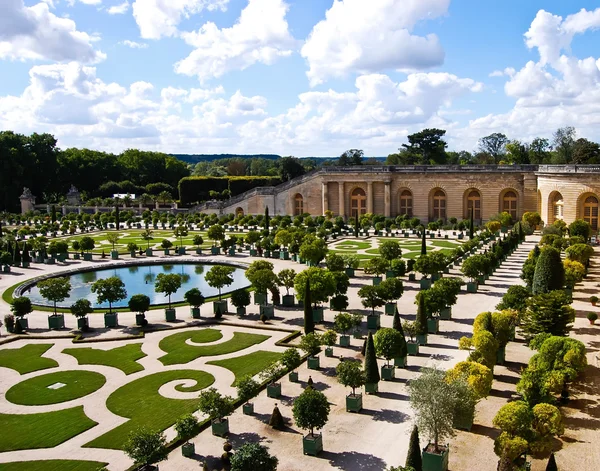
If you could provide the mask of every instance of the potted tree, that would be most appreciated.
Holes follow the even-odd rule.
[[[219,292],[219,300],[213,302],[213,311],[216,315],[219,311],[222,314],[228,312],[227,300],[222,300],[222,288],[231,285],[234,280],[232,276],[235,270],[235,267],[220,265],[215,265],[206,273],[205,279],[208,285],[214,288],[217,288]]]
[[[200,234],[195,234],[192,240],[193,243],[196,247],[195,251],[197,255],[201,255],[202,254],[202,250],[200,246],[204,243],[204,239],[203,238]]]
[[[379,245],[379,250],[380,254],[383,259],[388,264],[388,268],[386,272],[386,278],[392,278],[396,276],[395,272],[392,265],[394,261],[401,258],[402,251],[398,242],[390,240],[386,240]]]
[[[250,231],[246,236],[245,240],[246,242],[250,247],[249,252],[250,252],[250,256],[254,256],[253,257],[257,255],[256,243],[260,240],[260,234],[256,231]]]
[[[401,357],[406,357],[406,351],[403,351],[402,347],[403,343],[403,336],[396,330],[392,328],[383,328],[376,333],[373,339],[377,356],[382,357],[386,360],[386,364],[381,367],[381,380],[391,380],[395,378],[395,369],[394,365],[390,365],[389,360]]]
[[[246,307],[250,304],[251,300],[250,293],[245,289],[238,289],[231,294],[231,300],[232,304],[236,307],[236,312],[238,316],[242,316],[246,314]]]
[[[352,393],[346,396],[346,408],[347,412],[360,412],[362,408],[362,393],[356,394],[355,388],[359,388],[365,384],[365,374],[361,366],[360,362],[353,360],[344,360],[336,367],[336,371],[338,382],[344,386],[352,388]]]
[[[300,341],[299,346],[308,356],[307,363],[309,369],[319,369],[320,367],[319,357],[315,355],[319,353],[322,343],[321,342],[321,336],[312,332],[303,336]]]
[[[153,235],[152,237],[153,232],[151,229],[147,228],[141,232],[140,237],[147,243],[147,247],[145,252],[146,256],[152,256],[153,254],[153,250],[149,247],[150,241],[154,239]]]
[[[175,237],[178,238],[180,243],[178,251],[179,255],[184,255],[186,254],[186,250],[183,244],[183,238],[187,236],[188,234],[188,230],[186,226],[182,225],[178,225],[174,230],[173,232]]]
[[[296,293],[298,297],[303,299],[305,294],[307,278],[309,281],[312,306],[313,320],[316,324],[323,321],[323,307],[318,305],[326,301],[329,297],[334,295],[336,291],[336,279],[332,272],[328,270],[316,267],[310,267],[296,275],[294,287]]]
[[[296,275],[296,271],[292,269],[284,269],[279,272],[277,276],[279,282],[279,286],[282,286],[286,288],[286,294],[282,298],[283,306],[289,307],[294,306],[294,296],[289,294],[289,289],[294,287],[294,284]]]
[[[407,343],[407,355],[413,355],[417,356],[419,353],[419,343],[415,340],[416,336],[416,323],[413,321],[403,321],[402,324],[404,332],[409,335],[409,340]]]
[[[136,251],[138,250],[138,246],[136,243],[132,242],[131,242],[127,244],[127,248],[130,253],[131,258],[135,258],[136,256]]]
[[[77,318],[77,325],[78,329],[84,332],[89,329],[89,325],[87,315],[93,312],[92,306],[89,300],[85,299],[78,299],[70,308],[71,313]]]
[[[72,247],[75,253],[74,254],[74,259],[79,261],[80,257],[79,251],[81,250],[81,246],[80,241],[76,240],[75,239],[72,243]]]
[[[28,329],[28,321],[25,316],[33,311],[32,304],[30,298],[24,296],[14,298],[11,304],[11,310],[16,319],[15,321],[19,326],[18,330],[20,331]],[[64,327],[64,316],[63,319],[63,325],[60,327]]]
[[[146,326],[148,323],[145,317],[145,312],[149,311],[151,300],[147,295],[143,294],[137,294],[132,296],[129,300],[128,304],[129,310],[136,313],[136,326]]]
[[[94,239],[88,236],[83,236],[80,241],[80,245],[81,249],[85,252],[83,258],[84,261],[92,261],[92,255],[91,251],[95,248],[95,243]]]
[[[345,272],[348,277],[354,277],[355,275],[355,270],[359,267],[360,261],[358,257],[354,255],[343,255],[344,265],[345,263]]]
[[[335,316],[334,321],[334,325],[337,331],[341,333],[340,338],[340,346],[345,347],[350,347],[350,337],[347,333],[354,325],[354,320],[352,316],[348,313],[340,313]]]
[[[591,296],[590,299],[589,299],[592,305],[592,306],[596,306],[599,299],[597,296]]]
[[[415,323],[416,334],[416,338],[417,342],[421,345],[427,345],[427,336],[429,331],[428,316],[426,305],[426,296],[422,295],[417,297],[418,306]]]
[[[397,300],[402,296],[404,289],[402,281],[400,279],[393,277],[389,277],[378,286],[380,296],[385,303],[385,314],[393,316],[397,309]]]
[[[321,343],[326,346],[325,351],[325,357],[333,357],[333,347],[337,340],[337,333],[333,330],[327,330],[325,333],[321,334]]]
[[[597,314],[593,312],[589,312],[587,315],[587,318],[590,324],[590,325],[594,325],[596,320],[598,319],[598,315]]]
[[[200,306],[204,305],[205,299],[204,297],[198,288],[192,288],[184,293],[184,298],[187,303],[191,306],[191,310],[192,318],[197,319],[201,319],[200,310]]]
[[[175,309],[171,308],[171,295],[178,291],[182,284],[182,276],[177,273],[161,273],[156,276],[155,292],[165,294],[168,298],[168,307],[165,311],[165,320],[168,322],[174,322],[176,319],[176,313]]]
[[[115,246],[117,242],[118,242],[120,238],[118,233],[109,233],[106,235],[106,239],[112,246],[112,248],[110,253],[111,255],[111,259],[115,260],[118,259],[119,254],[117,249],[116,251]]]
[[[220,248],[219,244],[225,237],[225,232],[222,226],[218,224],[213,224],[208,230],[207,234],[209,238],[214,242],[211,248],[211,255],[220,255]]]
[[[393,320],[392,324],[392,328],[398,332],[401,336],[400,343],[400,351],[398,356],[394,357],[394,366],[402,368],[407,366],[405,365],[407,364],[406,359],[408,354],[408,350],[407,343],[405,337],[404,331],[398,310],[396,309]]]
[[[371,308],[372,312],[367,317],[367,328],[371,330],[377,330],[380,326],[380,315],[375,313],[375,308],[383,306],[384,302],[381,296],[381,291],[378,286],[365,285],[358,291],[358,295],[361,299],[362,305],[366,308]]]
[[[189,441],[189,440],[198,429],[199,422],[195,416],[191,414],[189,414],[182,417],[176,422],[174,427],[180,440],[187,440],[182,446],[182,455],[185,457],[192,457],[195,453],[195,444]]]
[[[487,262],[483,255],[472,255],[464,261],[461,268],[461,272],[471,280],[470,282],[467,282],[467,292],[472,293],[476,293],[478,288],[478,282],[477,280],[481,278],[487,267]]]
[[[366,342],[364,366],[365,380],[365,392],[368,394],[378,392],[378,384],[380,380],[380,376],[372,333],[369,332]]]
[[[374,275],[372,280],[373,286],[378,286],[382,281],[382,274],[385,273],[388,267],[388,262],[381,257],[376,257],[371,259],[367,260],[364,270],[365,274],[370,274]]]
[[[263,304],[260,305],[259,310],[261,317],[264,315],[268,320],[274,318],[274,305],[267,304],[267,291],[277,286],[278,282],[277,277],[271,268],[264,268],[253,270],[249,268],[246,272],[246,278],[251,282],[257,293],[261,293],[265,294],[262,296]],[[271,262],[262,262],[266,264]]]
[[[118,312],[112,312],[112,304],[126,298],[127,294],[124,283],[120,278],[114,276],[104,279],[98,280],[92,284],[91,289],[92,293],[96,294],[98,303],[101,304],[105,302],[109,302],[109,312],[104,314],[104,318],[105,328],[117,327],[118,323]]]
[[[271,456],[268,451],[268,448],[257,443],[246,443],[239,447],[231,458],[231,471],[246,471],[250,470],[257,471],[277,471],[278,460],[275,456]]]
[[[48,325],[50,329],[57,329],[64,328],[64,314],[58,314],[56,308],[57,302],[61,302],[70,296],[71,284],[68,277],[57,277],[55,278],[50,278],[39,282],[37,286],[38,286],[41,296],[53,303],[53,314],[48,317]]]
[[[158,431],[154,432],[144,428],[139,428],[129,434],[128,440],[124,443],[123,450],[127,456],[133,460],[136,466],[140,469],[148,470],[152,464],[165,460],[168,455],[168,450],[166,444],[166,439],[163,433]]]
[[[252,398],[257,395],[260,389],[259,384],[253,379],[251,375],[246,375],[238,381],[236,386],[238,397],[240,400],[244,402],[243,407],[243,415],[252,415],[254,412],[254,404],[248,401]]]
[[[322,434],[315,434],[313,429],[322,429],[327,422],[330,409],[329,403],[326,397],[323,393],[312,388],[307,388],[294,400],[293,409],[293,416],[297,426],[303,429],[308,429],[309,433],[303,437],[303,453],[315,456],[323,450]]]
[[[461,286],[465,283],[459,278],[442,278],[434,283],[434,284],[430,290],[426,300],[430,304],[429,309],[432,314],[438,314],[440,320],[451,320],[451,309],[454,304],[456,304],[458,295],[460,292]]]
[[[286,369],[289,373],[288,378],[290,382],[298,382],[298,372],[293,370],[301,363],[301,358],[296,348],[287,348],[283,353],[280,360],[281,363]]]
[[[281,383],[277,382],[284,372],[284,368],[280,361],[276,361],[272,363],[260,373],[260,377],[262,380],[267,382],[267,396],[271,398],[279,398],[281,395]]]
[[[163,239],[161,243],[161,247],[162,247],[164,251],[164,255],[169,255],[170,253],[170,249],[173,245],[173,243],[168,239]]]
[[[274,266],[271,262],[264,260],[257,260],[250,264],[250,265],[246,271],[246,277],[254,278],[256,273],[261,270],[269,270],[273,272]],[[265,305],[267,302],[267,294],[266,289],[263,293],[256,290],[254,292],[254,304]],[[249,280],[251,283],[252,281],[250,278]]]
[[[212,431],[213,435],[223,437],[229,433],[229,423],[227,417],[234,411],[234,402],[232,398],[228,396],[223,396],[214,388],[210,388],[199,393],[198,406],[199,410],[210,417]]]

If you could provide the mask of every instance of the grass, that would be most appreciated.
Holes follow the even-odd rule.
[[[35,377],[21,382],[11,387],[6,393],[6,399],[14,404],[27,405],[43,405],[56,404],[85,396],[101,388],[106,383],[106,378],[101,374],[96,372],[81,370],[71,370],[51,373]],[[55,390],[48,387],[56,383],[63,383],[66,385]]]
[[[107,350],[103,350],[89,347],[83,348],[70,348],[64,349],[62,353],[70,355],[76,358],[79,365],[100,365],[107,366],[119,369],[127,375],[145,370],[143,366],[136,361],[147,356],[141,351],[142,343],[134,343]]]
[[[37,470],[52,471],[97,471],[109,464],[93,461],[59,460],[41,460],[39,461],[25,461],[5,463],[0,464],[0,471],[29,471],[37,469]]]
[[[121,387],[111,394],[107,400],[107,407],[112,413],[131,419],[83,446],[87,447],[117,449],[122,449],[131,431],[141,427],[162,431],[171,426],[182,416],[197,411],[199,399],[172,399],[161,396],[158,391],[162,385],[177,380],[193,380],[197,383],[192,386],[176,385],[175,390],[183,392],[196,392],[208,387],[214,383],[214,377],[204,371],[192,370],[170,370],[149,375],[131,382]]]
[[[52,448],[97,425],[97,423],[87,417],[83,410],[83,405],[73,408],[43,413],[31,414],[0,414],[0,422],[2,426],[2,432],[0,436],[0,452],[29,449]]]
[[[243,350],[249,347],[263,342],[271,336],[256,334],[234,332],[233,338],[225,342],[207,346],[192,346],[185,343],[185,340],[190,337],[192,333],[175,334],[162,340],[159,345],[162,350],[168,353],[158,359],[165,365],[182,364],[187,363],[200,357],[223,355]],[[163,343],[172,337],[178,337],[176,342],[169,343],[168,349]]]
[[[348,241],[342,241],[341,243],[335,244],[336,248],[350,250],[362,250],[370,248],[371,246],[370,242]]]
[[[209,364],[219,366],[227,369],[233,372],[235,376],[235,380],[232,386],[236,386],[238,381],[246,375],[254,376],[276,361],[280,359],[282,353],[267,351],[257,351],[246,355],[223,360],[217,360],[206,362]]]
[[[450,241],[442,240],[435,240],[430,242],[430,245],[437,247],[448,248],[453,249],[458,247],[463,244],[459,243]]]
[[[187,331],[171,335],[164,338],[159,342],[159,348],[168,354],[160,358],[179,358],[183,359],[190,358],[185,361],[179,361],[176,363],[186,363],[198,357],[195,352],[198,347],[186,344],[186,341],[189,340],[194,343],[206,343],[216,341],[222,339],[222,334],[219,330],[207,328],[207,329]]]
[[[4,349],[0,350],[0,366],[13,369],[23,375],[29,373],[40,370],[57,367],[58,363],[53,359],[41,357],[45,352],[51,348],[54,344],[29,344],[17,349]]]

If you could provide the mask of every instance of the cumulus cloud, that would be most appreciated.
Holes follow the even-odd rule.
[[[343,77],[352,72],[366,73],[379,72],[386,69],[420,70],[443,64],[444,59],[444,51],[436,35],[432,34],[421,36],[413,34],[412,30],[418,22],[439,17],[447,13],[450,0],[409,0],[400,2],[393,0],[380,0],[372,3],[362,0],[335,0],[332,6],[326,13],[326,18],[315,25],[301,51],[302,56],[306,58],[310,68],[307,75],[312,85],[316,85],[332,77]]]
[[[136,49],[143,49],[148,47],[148,43],[141,43],[129,40],[125,40],[121,43],[129,48]]]
[[[496,70],[489,74],[490,77],[501,77],[505,76],[512,77],[516,72],[515,68],[510,67],[508,67],[503,70]]]
[[[75,21],[65,18],[60,18],[50,12],[48,4],[43,2],[27,8],[21,0],[3,0],[0,18],[0,59],[22,60],[35,59],[58,61],[77,61],[85,63],[96,62],[106,58],[103,53],[94,49],[92,42],[98,38],[77,30]]]
[[[135,0],[132,6],[134,18],[140,30],[141,37],[148,39],[159,39],[165,36],[167,37],[176,35],[178,32],[177,27],[181,20],[201,12],[206,9],[210,11],[219,10],[225,10],[230,0]]]
[[[288,24],[285,18],[288,8],[283,0],[249,0],[248,5],[243,9],[237,22],[232,27],[219,29],[213,22],[206,22],[198,31],[182,33],[182,38],[195,49],[184,59],[175,64],[175,72],[191,76],[196,75],[202,81],[208,78],[221,76],[231,70],[243,70],[256,63],[273,64],[277,59],[291,55],[296,43],[288,31]]]
[[[112,6],[108,9],[108,13],[112,15],[123,14],[125,14],[129,9],[130,5],[128,0],[124,0],[126,1],[122,3],[117,5]]]

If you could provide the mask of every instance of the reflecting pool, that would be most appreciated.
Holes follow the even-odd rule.
[[[158,264],[154,265],[125,266],[78,273],[69,275],[72,288],[69,297],[58,305],[68,307],[79,299],[88,299],[92,304],[94,308],[108,308],[108,303],[98,304],[96,297],[91,291],[91,286],[96,280],[116,276],[124,282],[127,292],[127,298],[114,304],[113,307],[126,307],[130,297],[135,294],[144,294],[150,297],[151,304],[164,304],[168,302],[168,297],[160,293],[156,293],[154,284],[158,273],[176,273],[182,275],[182,287],[170,297],[172,303],[184,301],[184,293],[188,290],[195,287],[199,289],[206,298],[218,295],[218,289],[210,287],[205,280],[204,275],[214,265],[192,264]],[[223,288],[222,294],[250,286],[243,269],[234,267],[233,277],[234,281],[230,286]],[[33,286],[22,295],[29,296],[34,304],[53,306],[42,297],[37,286]]]

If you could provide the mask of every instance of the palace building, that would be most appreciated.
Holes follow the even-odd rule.
[[[225,214],[262,214],[267,206],[271,215],[322,215],[328,210],[339,216],[346,218],[367,213],[373,213],[393,217],[404,214],[425,221],[454,218],[467,219],[473,207],[474,217],[478,222],[486,222],[491,216],[500,212],[508,212],[516,221],[524,212],[538,211],[547,225],[560,218],[569,223],[576,219],[583,219],[590,223],[594,230],[598,230],[598,219],[600,191],[600,166],[589,165],[467,165],[463,166],[376,166],[324,167],[275,187],[259,187],[226,201],[205,203],[194,209],[202,212]]]

